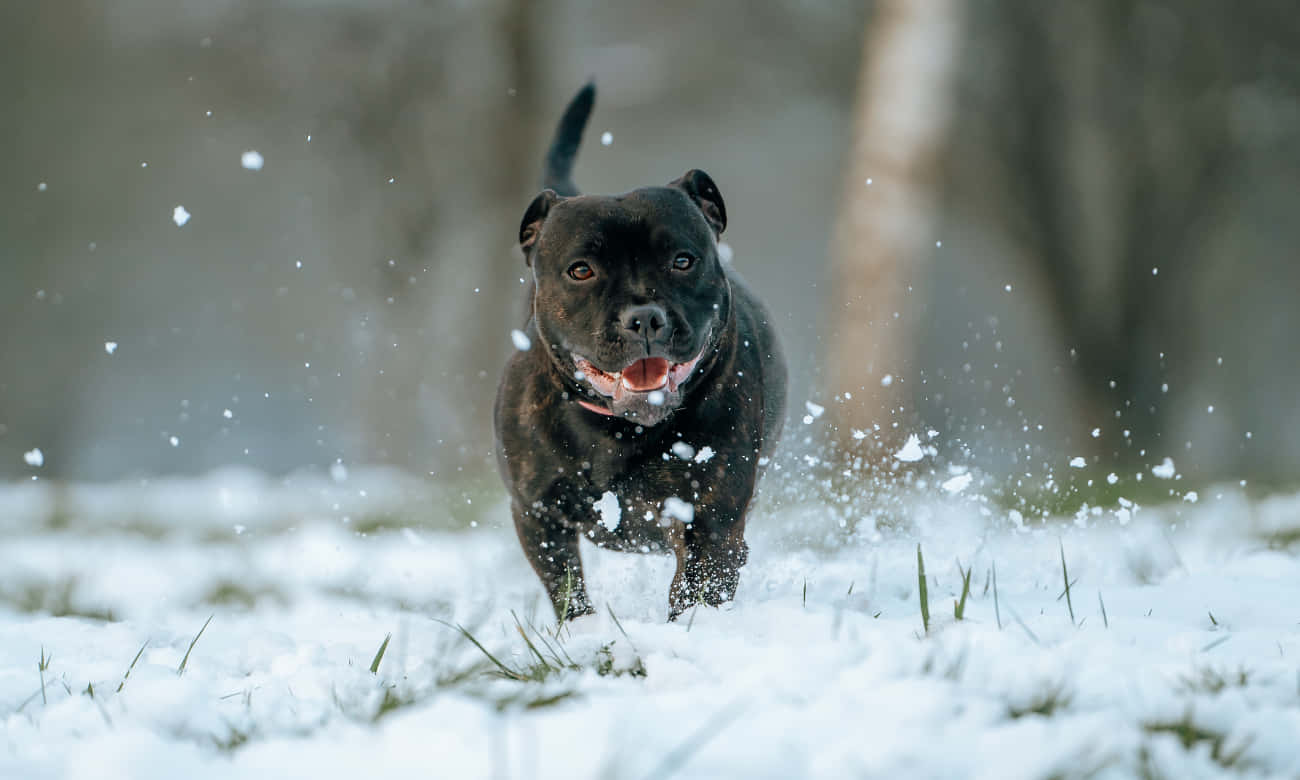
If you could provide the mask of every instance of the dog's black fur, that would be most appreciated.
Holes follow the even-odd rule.
[[[700,601],[714,606],[733,597],[748,550],[743,538],[746,515],[762,466],[777,441],[785,416],[786,368],[766,309],[718,254],[717,240],[727,223],[723,199],[708,174],[694,169],[667,186],[641,188],[620,196],[580,196],[571,180],[572,165],[595,98],[592,84],[576,95],[561,121],[547,159],[542,191],[526,210],[518,238],[531,272],[530,315],[524,330],[532,346],[513,355],[501,380],[495,408],[498,464],[511,496],[515,526],[526,556],[544,584],[560,619],[592,612],[582,577],[578,537],[624,551],[673,551],[678,565],[669,592],[670,619]],[[616,496],[621,515],[615,521],[607,492]]]

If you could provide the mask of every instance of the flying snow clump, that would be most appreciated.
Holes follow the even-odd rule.
[[[44,463],[44,455],[40,448],[35,448],[24,453],[24,461],[30,466],[40,468]]]
[[[1174,461],[1170,457],[1165,457],[1161,464],[1151,467],[1151,471],[1152,475],[1160,479],[1172,479],[1176,473],[1176,469]]]
[[[693,505],[674,496],[664,499],[663,506],[664,514],[668,517],[679,520],[687,525],[692,525],[694,516],[694,509]]]
[[[951,478],[945,481],[941,485],[942,489],[951,494],[959,493],[971,484],[973,477],[969,471]]]
[[[172,219],[177,226],[183,226],[190,220],[191,216],[190,212],[187,211],[183,205],[179,205],[174,208]]]
[[[920,460],[926,455],[921,446],[919,437],[915,434],[910,434],[903,447],[893,455],[898,460],[904,462],[915,462]]]
[[[527,351],[531,349],[531,341],[525,333],[517,329],[511,330],[511,339],[516,349],[520,351]]]
[[[616,494],[610,491],[605,491],[599,500],[594,503],[594,507],[600,516],[598,523],[612,533],[619,527],[621,519],[621,508]]]
[[[114,341],[105,341],[104,346],[105,352],[110,355],[114,354],[114,353],[118,347],[118,343]]]
[[[249,150],[242,153],[241,158],[241,165],[244,169],[256,171],[262,169],[264,165],[264,158],[257,150]]]
[[[673,443],[670,448],[673,454],[683,460],[689,461],[695,456],[695,448],[683,441],[680,440]]]

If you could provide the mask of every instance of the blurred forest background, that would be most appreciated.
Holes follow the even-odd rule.
[[[1300,14],[1293,2],[1166,0],[1056,4],[991,0],[588,3],[577,0],[5,0],[0,18],[0,478],[116,479],[151,474],[195,474],[233,463],[276,473],[340,462],[389,464],[436,477],[491,469],[491,398],[523,306],[517,220],[536,189],[543,149],[565,100],[590,76],[601,90],[576,175],[586,192],[619,192],[703,167],[717,180],[727,202],[736,265],[772,306],[793,367],[791,449],[880,425],[880,452],[929,427],[980,469],[1006,476],[1071,455],[1138,469],[1171,455],[1187,475],[1291,483],[1300,471],[1300,305]],[[813,425],[800,425],[805,398],[829,408]],[[265,158],[260,171],[240,165],[249,149]],[[177,205],[193,215],[182,227],[172,220]],[[23,456],[36,447],[45,459],[38,469]]]

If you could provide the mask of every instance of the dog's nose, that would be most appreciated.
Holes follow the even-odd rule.
[[[622,314],[620,320],[623,328],[644,338],[655,340],[667,337],[667,316],[665,310],[657,305],[650,304],[632,307],[625,310]]]

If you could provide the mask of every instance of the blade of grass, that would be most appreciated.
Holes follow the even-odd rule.
[[[1041,646],[1041,643],[1037,637],[1032,631],[1024,622],[1012,607],[1009,604],[1009,610],[1013,618],[1020,626],[1031,640],[1037,645]]]
[[[188,647],[178,668],[178,677],[182,676],[187,666],[190,655],[198,641],[215,615],[213,613],[205,622]]]
[[[41,685],[41,695],[43,707],[47,705],[46,690],[46,686],[44,676],[44,671],[48,669],[49,665],[52,660],[52,654],[49,658],[45,655],[43,645],[40,650],[40,659],[38,663],[38,669]]]
[[[670,751],[655,769],[645,776],[645,780],[661,780],[675,774],[696,751],[723,731],[743,710],[746,703],[742,697],[735,700]]]
[[[1233,637],[1230,633],[1207,644],[1201,648],[1200,652],[1207,652],[1223,644]]]
[[[957,565],[962,577],[963,585],[959,601],[954,601],[954,615],[956,620],[960,621],[964,619],[964,612],[970,591],[970,584],[972,573],[971,569],[963,570],[958,560]]]
[[[1098,592],[1098,599],[1105,628],[1109,629],[1109,624],[1107,615],[1103,599],[1099,590]]]
[[[616,627],[629,643],[629,645],[634,651],[639,653],[634,643],[621,624],[608,602],[607,602],[606,606],[612,620]]]
[[[1002,631],[1002,625],[1000,617],[1000,608],[996,572],[996,565],[994,561],[991,566],[992,583],[995,609],[995,616],[998,629]]]
[[[1063,542],[1059,542],[1060,546],[1060,555],[1063,573],[1063,578],[1065,585],[1065,596],[1072,625],[1077,625],[1075,618],[1070,591],[1071,585],[1068,575],[1068,570],[1066,566],[1066,561],[1063,549]]]
[[[392,636],[391,632],[387,633],[372,661],[369,668],[370,673],[376,675]]]
[[[115,692],[120,693],[122,690],[131,672],[141,656],[148,644],[148,640],[146,640],[129,665]]]
[[[440,623],[461,633],[461,635],[473,644],[490,662],[496,666],[502,676],[519,681],[524,681],[528,678],[503,663],[489,652],[469,631],[459,624],[453,624],[437,620]]]
[[[543,667],[554,668],[540,652],[534,644],[529,638],[524,628],[515,612],[511,609],[511,614],[515,621],[517,630],[519,634],[524,641],[526,646],[533,655]]]
[[[918,542],[917,551],[918,583],[920,607],[924,631],[927,635],[930,619],[928,600],[928,591],[921,545]]]

